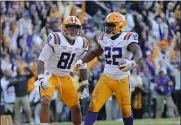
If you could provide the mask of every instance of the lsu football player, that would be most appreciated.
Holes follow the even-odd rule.
[[[80,36],[81,29],[81,25],[80,21],[77,17],[73,16],[68,16],[63,22],[61,28],[61,32],[53,32],[48,35],[47,43],[44,47],[42,51],[39,56],[37,64],[38,77],[38,81],[35,83],[40,87],[41,101],[40,118],[41,124],[39,125],[48,125],[48,124],[50,120],[50,115],[49,108],[51,101],[52,97],[56,88],[59,91],[60,99],[70,108],[73,125],[81,125],[82,119],[81,113],[80,111],[79,98],[78,93],[72,81],[70,74],[74,65],[79,58],[88,50],[88,42],[85,38]],[[84,98],[88,96],[89,96],[88,87],[88,80],[87,65],[85,62],[80,69],[80,76],[82,80],[83,91],[80,96],[80,98]]]
[[[99,45],[96,48],[89,52],[84,55],[82,59],[77,61],[74,68],[77,69],[84,63],[86,63],[93,59],[97,56],[104,54],[105,58],[105,66],[104,71],[95,88],[92,95],[92,99],[89,105],[89,107],[87,115],[85,119],[85,125],[91,125],[96,121],[98,114],[98,113],[101,108],[113,93],[115,93],[116,99],[117,101],[123,116],[124,125],[133,125],[133,116],[131,111],[130,100],[129,77],[130,72],[129,72],[132,68],[136,66],[136,64],[142,62],[142,53],[140,48],[137,43],[138,43],[138,34],[133,32],[126,32],[122,31],[124,30],[126,26],[126,22],[125,17],[121,14],[117,12],[113,12],[108,15],[107,16],[104,22],[104,32],[100,37],[98,41]],[[133,61],[132,57],[134,57]]]

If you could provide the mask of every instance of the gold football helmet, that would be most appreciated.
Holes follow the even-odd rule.
[[[78,36],[80,35],[81,31],[81,27],[82,27],[79,19],[75,16],[70,16],[65,19],[64,20],[62,24],[61,29],[62,33],[67,37],[73,40],[74,39]]]
[[[126,21],[125,17],[121,14],[117,12],[113,12],[113,13],[108,14],[104,22],[105,26],[104,25],[106,35],[107,34],[111,34],[109,35],[113,34],[116,34],[122,32],[126,27]]]

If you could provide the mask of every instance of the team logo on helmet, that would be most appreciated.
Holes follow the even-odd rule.
[[[114,12],[109,14],[108,13],[107,17],[106,17],[104,22],[105,26],[105,33],[108,34],[116,34],[123,31],[126,27],[126,22],[125,17],[121,14],[117,12]]]

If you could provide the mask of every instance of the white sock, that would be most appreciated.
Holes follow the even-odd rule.
[[[40,125],[49,125],[49,123],[40,123]]]

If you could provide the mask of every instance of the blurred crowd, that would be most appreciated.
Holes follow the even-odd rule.
[[[0,90],[0,114],[10,114],[14,118],[16,123],[20,122],[39,123],[40,98],[38,88],[34,88],[34,83],[37,79],[36,62],[43,46],[45,45],[48,33],[59,30],[62,20],[69,15],[75,15],[81,20],[82,26],[82,35],[86,37],[90,44],[90,50],[97,45],[97,40],[103,29],[103,23],[104,19],[108,13],[115,11],[122,13],[126,17],[127,23],[126,31],[130,31],[138,33],[139,37],[139,44],[143,52],[143,56],[145,61],[145,67],[140,67],[139,65],[131,71],[130,81],[132,97],[131,96],[133,114],[135,118],[143,118],[178,117],[181,113],[181,95],[180,76],[181,66],[180,62],[181,40],[181,9],[180,2],[159,1],[139,2],[116,1],[112,2],[108,1],[100,2],[97,1],[77,2],[48,1],[44,2],[33,1],[29,2],[12,2],[0,2],[0,12],[1,20],[0,31],[1,37],[0,41],[1,47],[1,62],[0,74],[1,79]],[[51,121],[53,122],[70,121],[70,111],[57,97],[57,92],[55,92],[53,100],[50,107],[51,109]],[[114,120],[121,119],[121,114],[118,108],[114,94],[107,102],[100,111],[98,119],[101,120]],[[98,57],[88,63],[89,73],[90,92],[91,94],[104,68],[104,57]],[[91,97],[81,101],[82,113],[84,118],[86,114]],[[73,75],[73,79],[78,90],[80,81],[78,75]]]

